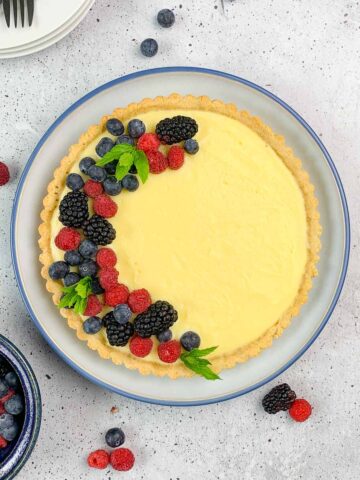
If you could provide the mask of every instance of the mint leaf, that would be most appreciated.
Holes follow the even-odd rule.
[[[116,145],[99,160],[96,163],[96,165],[102,167],[115,160],[117,160],[125,153],[133,153],[137,150],[134,146],[126,144],[118,144],[120,145]]]
[[[66,294],[61,298],[59,304],[59,308],[63,308],[67,307],[74,308],[75,313],[83,314],[86,308],[88,295],[89,296],[92,292],[91,286],[92,280],[90,276],[83,278],[75,284],[69,287],[63,287],[62,291]]]
[[[139,150],[135,153],[135,158],[134,163],[142,183],[145,183],[148,177],[149,173],[149,163],[146,155],[143,151]]]
[[[118,165],[120,165],[124,167],[131,167],[134,161],[135,155],[136,152],[130,153],[131,152],[126,152],[122,154],[119,160]]]
[[[129,166],[121,166],[119,162],[116,168],[115,176],[118,181],[122,180],[128,173],[131,167],[131,165]]]
[[[206,349],[194,349],[189,352],[186,353],[186,355],[190,355],[193,357],[203,357],[208,355],[215,351],[218,347],[216,345],[215,347],[211,347]]]
[[[208,380],[213,380],[222,379],[214,372],[213,372],[209,366],[211,363],[208,359],[200,358],[210,354],[218,348],[217,346],[204,349],[194,349],[188,352],[182,353],[180,357],[186,367]]]

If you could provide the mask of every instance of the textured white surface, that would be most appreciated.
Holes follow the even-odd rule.
[[[21,59],[0,62],[1,140],[0,157],[11,166],[12,182],[0,190],[0,331],[16,343],[29,358],[37,375],[43,395],[44,415],[41,434],[33,455],[18,478],[43,480],[114,479],[122,475],[112,471],[88,472],[85,461],[87,451],[104,446],[102,434],[109,426],[122,425],[127,435],[127,444],[137,455],[137,467],[125,477],[129,479],[185,480],[241,478],[245,480],[300,479],[357,479],[360,442],[359,410],[360,376],[356,356],[360,348],[359,303],[360,279],[359,244],[359,157],[360,143],[359,87],[360,14],[356,2],[323,0],[319,2],[290,0],[224,0],[224,12],[220,0],[183,0],[181,4],[170,1],[130,0],[121,2],[98,0],[88,17],[70,36],[44,52]],[[240,75],[266,87],[292,105],[319,133],[333,157],[344,183],[352,218],[352,256],[346,285],[338,306],[327,327],[313,347],[280,379],[291,384],[297,392],[310,400],[315,408],[312,418],[303,425],[290,422],[286,415],[266,416],[258,404],[269,387],[227,403],[205,407],[178,409],[140,404],[103,391],[80,377],[55,356],[40,337],[25,311],[15,284],[9,250],[9,223],[12,200],[19,175],[27,158],[43,132],[67,106],[94,87],[117,76],[144,68],[175,64],[194,65],[216,68]],[[157,11],[164,7],[173,7],[177,15],[177,24],[171,30],[159,30],[153,19]],[[159,54],[154,59],[145,59],[138,54],[138,42],[149,35],[159,39]],[[113,404],[119,407],[118,414],[109,414]]]

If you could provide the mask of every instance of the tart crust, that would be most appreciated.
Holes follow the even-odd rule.
[[[212,100],[206,96],[197,96],[173,94],[166,97],[147,98],[138,103],[133,103],[124,108],[118,108],[110,115],[104,116],[98,125],[93,125],[79,139],[78,143],[70,147],[68,155],[63,158],[59,167],[55,170],[53,179],[48,186],[47,194],[43,201],[43,209],[41,213],[42,222],[39,228],[40,261],[42,265],[41,274],[46,281],[46,288],[52,295],[54,304],[58,305],[62,293],[60,283],[53,281],[48,274],[48,269],[53,261],[50,245],[51,239],[51,220],[65,185],[66,176],[86,146],[104,131],[107,120],[114,117],[124,121],[141,113],[156,109],[196,109],[219,113],[240,121],[259,135],[280,157],[296,179],[304,197],[308,229],[308,256],[302,282],[293,304],[271,328],[255,341],[231,353],[211,358],[213,369],[217,372],[235,365],[257,355],[265,348],[270,347],[274,339],[280,336],[293,317],[298,314],[302,305],[307,301],[308,293],[312,286],[312,278],[317,275],[316,265],[319,259],[321,227],[319,220],[318,203],[308,173],[302,169],[301,162],[286,144],[283,137],[274,133],[271,128],[264,124],[260,118],[251,115],[245,111],[239,111],[234,104],[226,104],[218,100]],[[168,376],[172,379],[193,376],[192,372],[179,361],[173,364],[162,364],[137,358],[129,353],[105,344],[101,337],[86,334],[82,327],[83,321],[80,315],[66,309],[61,309],[60,314],[67,319],[69,327],[75,330],[78,338],[86,342],[89,348],[96,351],[103,359],[110,359],[116,364],[122,364],[131,369],[136,369],[144,375]]]

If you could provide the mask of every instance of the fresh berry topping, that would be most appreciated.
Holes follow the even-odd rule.
[[[91,166],[95,164],[95,160],[89,157],[86,157],[82,159],[79,164],[80,171],[86,175],[88,175],[88,171]]]
[[[107,173],[105,169],[96,165],[94,165],[89,168],[88,173],[89,176],[93,181],[101,183],[102,182],[106,179],[107,175]]]
[[[113,267],[115,266],[117,262],[117,258],[115,253],[112,249],[108,248],[103,248],[99,249],[96,255],[96,261],[100,268],[108,267]]]
[[[83,189],[86,195],[91,198],[95,198],[103,193],[104,190],[102,184],[93,180],[90,179],[85,182],[84,189]]]
[[[104,246],[110,244],[116,237],[116,231],[109,222],[105,219],[97,215],[93,215],[91,218],[84,223],[83,228],[85,236],[93,241],[98,245]]]
[[[150,337],[151,335],[155,335],[171,327],[178,319],[178,314],[172,305],[165,301],[158,301],[153,304],[144,312],[138,315],[135,320],[134,323],[135,332],[140,336],[144,338]]]
[[[58,280],[62,279],[68,274],[69,270],[69,266],[65,262],[61,261],[57,261],[50,265],[48,272],[51,279],[54,280]]]
[[[179,115],[172,118],[167,118],[162,120],[157,124],[156,129],[156,133],[161,142],[169,145],[183,141],[193,137],[198,131],[198,126],[195,120],[189,117]]]
[[[115,346],[125,346],[133,335],[134,331],[132,323],[120,324],[116,322],[108,321],[106,329],[107,337],[110,345]]]
[[[135,462],[135,458],[133,454],[129,449],[124,448],[120,448],[111,452],[110,459],[111,464],[114,469],[120,471],[127,471],[131,470]]]
[[[90,259],[86,259],[80,264],[79,269],[79,273],[81,277],[85,277],[89,276],[91,277],[96,275],[98,268],[97,263]]]
[[[0,449],[2,449],[6,447],[7,447],[8,444],[6,440],[1,436],[0,437]]]
[[[292,404],[289,410],[290,415],[295,421],[299,422],[303,422],[307,420],[310,416],[312,412],[312,408],[310,404],[307,400],[303,399],[296,399]]]
[[[121,181],[117,181],[115,177],[110,176],[103,182],[103,186],[106,193],[111,196],[115,196],[119,194],[120,193],[122,189],[122,185]]]
[[[64,255],[64,259],[67,264],[71,266],[77,266],[82,263],[83,259],[79,252],[76,250],[69,250],[71,251],[66,251]]]
[[[113,312],[114,320],[119,323],[126,323],[131,320],[132,314],[130,307],[126,304],[119,304],[114,308]]]
[[[107,328],[110,323],[115,323],[115,319],[113,313],[113,311],[109,311],[102,319],[102,322],[104,327]]]
[[[118,160],[115,160],[105,165],[104,168],[107,174],[111,176],[115,175],[118,162]],[[104,183],[106,180],[105,178]]]
[[[80,233],[72,228],[68,227],[63,227],[60,231],[55,238],[55,245],[60,249],[65,251],[77,249],[80,243],[81,239]]]
[[[97,450],[89,454],[87,461],[88,465],[92,468],[101,469],[105,469],[109,464],[110,458],[109,454],[104,450]]]
[[[15,395],[15,393],[14,389],[10,388],[11,389],[8,389],[6,394],[1,396],[0,401],[3,405],[4,404],[11,398]]]
[[[275,414],[282,410],[284,411],[288,410],[295,399],[296,395],[294,391],[292,391],[288,384],[284,383],[275,387],[263,398],[262,405],[265,411],[270,414]]]
[[[95,316],[92,316],[83,322],[83,329],[85,333],[92,335],[97,333],[101,330],[102,326],[102,322],[100,318]]]
[[[70,190],[77,191],[81,190],[83,188],[84,184],[83,177],[82,179],[81,175],[74,173],[72,173],[67,176],[66,183],[66,185]]]
[[[130,137],[134,138],[138,138],[142,136],[145,133],[146,129],[144,122],[138,119],[132,119],[128,124],[128,133]]]
[[[111,135],[118,136],[122,135],[123,134],[125,129],[124,126],[121,121],[115,118],[111,118],[113,119],[109,119],[106,123],[106,127],[108,131]]]
[[[98,276],[99,277],[100,285],[106,290],[110,289],[112,287],[117,285],[118,281],[119,272],[113,267],[104,267],[100,269]]]
[[[107,195],[106,194],[102,194],[95,198],[93,204],[94,212],[98,215],[105,218],[111,218],[115,216],[117,212],[118,208],[116,203]]]
[[[13,372],[11,371],[7,373],[4,378],[5,381],[8,386],[14,389],[18,388],[19,384],[19,381],[17,375]]]
[[[162,152],[158,151],[151,151],[146,153],[149,163],[149,169],[151,173],[156,174],[163,173],[161,172],[165,171],[168,166],[168,161],[164,154]]]
[[[91,288],[92,292],[96,295],[98,295],[103,294],[105,290],[103,288],[100,283],[98,278],[94,278],[92,279]]]
[[[176,170],[182,167],[184,163],[184,150],[180,147],[175,145],[171,147],[168,153],[168,164],[170,169]]]
[[[107,444],[110,448],[117,448],[121,446],[125,441],[125,435],[121,428],[112,428],[107,431],[107,432],[105,436],[105,440]]]
[[[181,347],[180,343],[176,340],[172,340],[167,342],[158,344],[158,355],[161,361],[165,362],[166,363],[173,363],[180,357],[181,351]]]
[[[197,153],[199,150],[199,145],[197,141],[197,140],[190,138],[191,139],[187,139],[184,143],[184,148],[186,152],[192,155]]]
[[[9,442],[13,441],[17,436],[19,432],[19,428],[20,428],[18,424],[15,420],[12,421],[14,422],[10,426],[3,429],[2,431],[0,430],[2,437]],[[11,415],[10,415],[12,419],[14,419],[15,418]],[[4,415],[8,415],[10,414],[2,414]]]
[[[2,403],[0,403],[0,415],[4,414],[5,413],[6,413],[5,409]]]
[[[170,329],[166,329],[168,330],[165,330],[156,335],[157,338],[160,343],[162,343],[170,341],[172,338],[172,332]]]
[[[84,313],[85,316],[93,317],[99,314],[102,310],[102,305],[100,301],[96,295],[92,294],[87,299],[87,305],[85,310]]]
[[[126,303],[128,299],[129,294],[129,290],[128,289],[125,285],[121,284],[112,287],[105,292],[105,301],[106,305],[114,307],[120,304]]]
[[[143,40],[140,46],[140,49],[142,54],[147,57],[152,57],[156,55],[158,51],[158,44],[156,40],[151,38],[146,38],[148,39]]]
[[[0,186],[7,184],[10,178],[10,174],[7,165],[2,162],[0,162]]]
[[[134,146],[135,144],[135,140],[129,136],[127,135],[120,135],[116,141],[116,144],[128,144]]]
[[[200,337],[198,334],[192,331],[187,331],[181,336],[180,341],[180,342],[182,346],[185,350],[190,351],[194,349],[199,347],[201,342]]]
[[[149,338],[143,338],[138,336],[134,336],[130,341],[130,345],[129,347],[131,352],[134,356],[141,357],[141,358],[145,357],[151,352],[153,345],[153,341]]]
[[[143,152],[151,151],[157,151],[161,143],[160,141],[154,133],[146,133],[140,137],[137,144],[137,149],[145,151]]]
[[[93,242],[90,240],[86,239],[81,242],[78,250],[82,257],[86,258],[90,258],[96,254],[97,250],[97,245]]]
[[[7,413],[8,413],[12,415],[18,415],[23,412],[24,408],[24,405],[22,397],[18,394],[15,394],[5,402],[4,403],[4,407]]]
[[[88,219],[89,215],[88,208],[88,200],[86,195],[82,192],[68,192],[61,201],[59,207],[59,219],[62,224],[68,227],[73,227],[78,228],[83,226],[84,222]]]
[[[175,22],[175,16],[173,12],[169,9],[163,9],[159,11],[157,16],[157,20],[160,26],[167,28],[171,27]]]
[[[107,153],[113,148],[114,144],[113,140],[107,137],[103,137],[97,145],[95,149],[99,157],[102,157]],[[90,173],[90,168],[89,170],[89,175]]]
[[[6,395],[8,393],[9,389],[9,388],[6,382],[3,381],[5,380],[0,379],[0,397],[2,397]]]
[[[148,308],[150,307],[152,301],[149,292],[145,289],[139,289],[130,293],[128,301],[128,303],[133,313],[134,313],[138,314],[143,312]]]
[[[136,176],[131,174],[127,174],[122,180],[122,187],[127,190],[131,192],[135,191],[137,190],[139,186],[139,182]]]
[[[80,275],[77,273],[73,272],[69,272],[64,278],[64,286],[67,287],[74,285],[80,281],[81,279]]]

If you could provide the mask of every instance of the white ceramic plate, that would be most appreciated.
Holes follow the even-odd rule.
[[[73,5],[77,8],[70,7],[70,0],[66,0],[66,9],[67,15],[61,14],[61,22],[55,22],[56,14],[56,9],[54,14],[47,4],[43,10],[37,11],[34,17],[34,25],[30,28],[26,27],[23,29],[19,27],[15,30],[12,26],[10,29],[4,28],[0,30],[0,59],[13,58],[23,56],[40,51],[56,43],[67,35],[81,22],[88,12],[93,4],[95,0],[76,0]],[[16,37],[17,43],[13,40],[14,45],[9,47],[3,45],[12,45],[6,36],[8,35],[13,38]],[[51,28],[40,28],[39,25],[46,25],[48,17],[50,20]],[[55,3],[58,9],[61,2],[54,0],[48,3]],[[22,44],[20,40],[21,36],[26,39]],[[25,32],[34,32],[31,34],[25,35]],[[3,42],[6,37],[7,43]],[[5,22],[4,18],[0,19]],[[72,15],[69,14],[72,10]]]
[[[339,296],[346,272],[349,249],[349,222],[345,197],[337,172],[325,148],[310,127],[288,106],[268,92],[249,82],[224,73],[201,69],[181,67],[175,67],[140,72],[115,80],[91,92],[69,108],[47,131],[28,161],[22,176],[15,199],[12,222],[12,252],[15,270],[22,296],[33,320],[47,341],[67,363],[92,381],[121,394],[140,400],[167,405],[192,405],[212,403],[241,395],[271,380],[295,362],[317,337],[329,318]],[[104,114],[112,112],[114,108],[148,97],[173,93],[205,95],[228,102],[233,102],[239,107],[259,116],[277,132],[285,135],[288,143],[303,160],[305,169],[310,173],[320,203],[321,221],[323,228],[321,259],[319,265],[319,276],[315,281],[308,303],[286,331],[273,345],[256,358],[222,373],[223,381],[210,382],[199,378],[172,380],[150,376],[146,377],[101,359],[82,342],[77,339],[74,331],[67,327],[65,320],[58,313],[45,289],[38,260],[38,228],[41,203],[54,170],[69,148],[92,123],[97,123]]]

